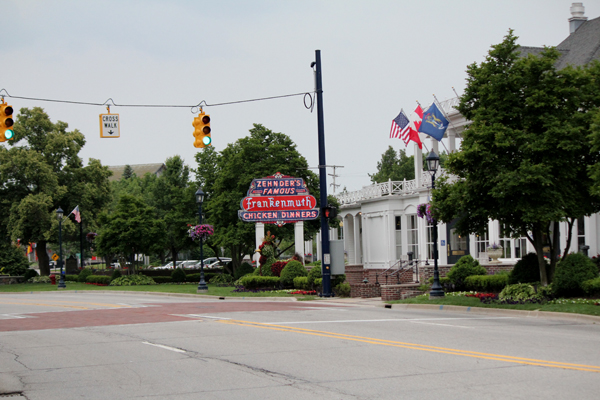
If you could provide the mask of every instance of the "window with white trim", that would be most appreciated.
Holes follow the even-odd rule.
[[[401,232],[402,234],[401,225],[401,217],[396,215],[395,220],[395,232],[396,236],[395,240],[396,250],[396,260],[400,260],[403,253],[402,252],[402,241]]]
[[[407,220],[408,224],[407,229],[407,252],[413,252],[413,259],[419,259],[418,242],[418,218],[416,214],[412,215],[407,215]]]

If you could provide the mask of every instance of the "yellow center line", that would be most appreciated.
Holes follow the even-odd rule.
[[[220,320],[216,322],[229,324],[296,333],[347,340],[352,341],[410,349],[476,358],[522,364],[592,372],[600,373],[600,366],[577,364],[517,357],[471,351],[410,343],[373,338],[323,331],[292,327],[281,325],[274,325],[247,321],[235,320]]]

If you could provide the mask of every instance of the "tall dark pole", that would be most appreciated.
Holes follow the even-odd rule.
[[[80,226],[80,265],[82,269],[85,267],[84,264],[84,244],[83,231],[83,227],[82,220],[79,222]]]
[[[316,50],[315,59],[315,65],[316,67],[315,76],[317,104],[318,128],[319,164],[320,188],[320,200],[321,210],[328,205],[327,200],[327,182],[324,129],[323,110],[323,95],[321,69],[321,63],[320,50]],[[320,222],[321,220],[322,275],[323,297],[329,297],[332,295],[331,290],[331,270],[329,228],[327,219],[321,211]]]
[[[432,232],[434,264],[434,279],[432,287],[430,291],[430,298],[440,298],[445,296],[444,292],[439,280],[438,257],[438,236],[437,219],[433,218],[433,232]],[[432,172],[432,192],[435,188],[435,176],[439,163],[439,158],[432,150],[427,158],[428,169]]]
[[[203,269],[204,265],[203,249],[204,237],[200,237],[200,253],[201,263],[200,280],[199,284],[197,288],[197,293],[204,293],[208,291],[208,287],[205,281],[204,273]],[[201,226],[203,221],[202,214],[202,205],[203,201],[204,193],[200,188],[196,193],[196,197],[199,208],[198,212],[199,218],[199,223]]]
[[[59,220],[59,258],[58,262],[60,267],[60,277],[59,282],[58,289],[62,289],[66,288],[66,286],[64,278],[63,266],[62,247],[62,225],[63,211],[60,207],[57,211],[57,215]]]

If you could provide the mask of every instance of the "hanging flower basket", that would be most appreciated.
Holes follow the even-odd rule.
[[[432,213],[432,208],[430,204],[426,203],[422,203],[417,205],[417,215],[420,219],[425,217],[428,222],[432,224],[434,223],[434,217]]]
[[[188,231],[191,238],[195,241],[201,240],[206,241],[208,237],[214,235],[214,230],[213,225],[203,224],[201,225],[190,226]]]

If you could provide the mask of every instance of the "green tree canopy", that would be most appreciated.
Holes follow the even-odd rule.
[[[405,150],[401,149],[396,152],[391,145],[383,154],[382,159],[377,164],[377,173],[369,175],[373,183],[387,182],[389,180],[395,181],[410,180],[415,179],[414,156],[407,156]]]
[[[272,175],[278,172],[304,179],[311,194],[319,200],[318,177],[308,169],[308,164],[305,158],[297,151],[295,143],[285,134],[272,131],[259,124],[255,124],[248,136],[230,144],[219,154],[209,147],[198,153],[196,157],[199,166],[197,172],[197,182],[203,185],[203,191],[208,194],[203,206],[207,222],[215,226],[215,234],[211,241],[212,245],[230,249],[234,267],[239,266],[244,255],[252,255],[255,250],[255,229],[254,224],[241,221],[238,217],[240,202],[246,194],[253,179]],[[293,225],[287,224],[282,227],[269,225],[268,230],[278,238],[293,237]],[[305,222],[305,238],[310,238],[319,228],[319,220]]]
[[[490,219],[498,220],[506,234],[515,237],[526,236],[535,249],[538,257],[542,282],[550,283],[557,258],[558,234],[557,222],[591,214],[600,210],[600,197],[590,194],[591,180],[588,176],[588,167],[598,163],[598,152],[591,152],[589,139],[591,118],[590,111],[598,107],[600,93],[597,89],[598,68],[568,68],[558,71],[554,65],[560,54],[554,49],[545,49],[540,56],[520,57],[516,38],[511,31],[500,44],[493,46],[484,62],[468,66],[467,86],[457,109],[472,123],[463,131],[462,151],[450,154],[447,169],[459,179],[453,183],[443,180],[433,194],[433,204],[437,217],[447,223],[457,218],[457,230],[463,234],[484,232]],[[544,246],[551,246],[551,265],[547,276],[543,256]]]
[[[11,148],[0,147],[0,201],[3,207],[0,211],[0,228],[3,238],[21,239],[21,243],[37,242],[36,251],[42,276],[49,274],[49,262],[46,250],[48,241],[58,241],[58,224],[55,211],[60,206],[67,215],[76,205],[80,206],[83,219],[93,223],[96,214],[109,197],[108,177],[111,173],[96,160],[90,160],[89,165],[84,167],[78,154],[85,143],[84,136],[77,130],[67,132],[68,124],[60,121],[53,123],[43,109],[37,107],[30,109],[22,107],[14,125],[15,140],[8,142]],[[75,224],[68,219],[63,219],[63,229],[66,234],[75,232]]]

